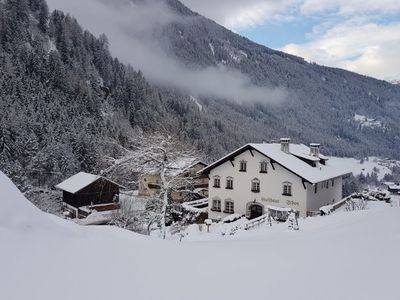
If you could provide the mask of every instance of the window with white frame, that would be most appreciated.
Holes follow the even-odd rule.
[[[220,188],[220,176],[214,176],[214,183],[213,187],[216,188]]]
[[[216,198],[212,200],[212,206],[211,210],[214,211],[220,212],[221,210],[221,200],[217,198]]]
[[[227,177],[226,182],[226,189],[233,189],[233,178],[231,177]]]
[[[263,161],[261,162],[260,163],[260,173],[267,173],[268,171],[268,163],[267,161]]]
[[[256,193],[260,192],[260,180],[256,178],[252,180],[251,184],[251,188],[252,192],[258,192]]]
[[[288,182],[284,182],[283,185],[283,192],[282,194],[286,196],[292,196],[292,183]]]
[[[246,172],[247,170],[247,162],[243,160],[241,161],[240,162],[240,167],[239,171],[242,172]]]
[[[234,212],[234,202],[232,200],[228,199],[229,200],[225,200],[225,206],[224,213],[226,213],[233,214]]]

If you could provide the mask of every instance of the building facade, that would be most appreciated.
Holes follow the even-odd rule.
[[[342,177],[349,173],[338,169],[329,164],[328,158],[320,154],[318,144],[312,144],[310,148],[304,145],[290,144],[290,139],[282,139],[281,143],[267,144],[249,144],[242,147],[202,170],[202,174],[207,174],[209,178],[209,219],[220,219],[232,214],[241,214],[251,219],[263,215],[270,208],[290,208],[296,211],[302,216],[306,216],[308,212],[318,211],[320,207],[340,201],[342,197]]]
[[[208,165],[200,161],[197,161],[182,169],[174,172],[170,171],[167,175],[167,178],[175,178],[177,182],[181,182],[183,186],[177,186],[175,191],[174,189],[169,196],[173,202],[177,202],[178,203],[190,200],[193,195],[197,195],[197,197],[208,197],[208,189],[209,181],[207,176],[199,173],[203,169]],[[152,197],[156,195],[160,192],[162,184],[160,173],[150,173],[148,174],[144,174],[139,177],[139,196]]]

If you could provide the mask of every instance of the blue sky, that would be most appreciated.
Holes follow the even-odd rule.
[[[271,48],[279,49],[285,46],[290,43],[305,43],[307,40],[306,36],[308,32],[311,32],[313,27],[317,25],[318,21],[311,19],[307,19],[303,20],[299,20],[290,22],[273,22],[259,25],[255,27],[245,28],[237,31],[242,35],[260,44],[265,45]]]
[[[400,80],[400,21],[400,0],[245,0],[182,0],[182,2],[194,10],[214,20],[232,30],[258,43],[299,56],[311,61],[324,65],[343,68],[359,73],[387,80]]]

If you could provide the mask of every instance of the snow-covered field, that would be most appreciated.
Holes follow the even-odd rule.
[[[355,212],[344,212],[324,217],[300,220],[300,231],[290,231],[284,226],[262,227],[254,230],[212,240],[205,234],[185,238],[182,243],[151,238],[111,227],[83,227],[41,212],[25,199],[5,176],[0,171],[0,299],[36,299],[41,300],[86,299],[157,299],[161,300],[198,299],[238,300],[247,299],[339,299],[364,300],[373,299],[398,300],[400,293],[398,288],[400,264],[400,209],[381,203],[373,203],[370,210]]]
[[[378,169],[378,179],[381,180],[387,174],[392,174],[391,170],[386,166],[378,163],[378,158],[374,157],[370,157],[362,163],[359,162],[361,161],[354,158],[329,157],[329,161],[333,164],[345,170],[351,170],[355,176],[362,173],[365,175],[373,173],[374,168]]]

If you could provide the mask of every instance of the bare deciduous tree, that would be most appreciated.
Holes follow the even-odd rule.
[[[196,160],[197,154],[194,148],[189,148],[181,143],[177,138],[167,134],[159,134],[150,138],[141,138],[135,150],[128,150],[126,155],[120,159],[108,158],[113,163],[110,167],[103,171],[103,174],[111,176],[118,172],[123,172],[129,169],[134,169],[136,172],[144,174],[156,174],[160,176],[159,192],[152,199],[153,204],[159,201],[161,209],[147,209],[148,229],[149,233],[150,227],[156,222],[160,224],[162,236],[165,237],[165,228],[167,207],[169,203],[169,197],[172,192],[178,191],[184,193],[193,193],[193,177],[180,175],[191,164]],[[155,212],[154,216],[152,215],[151,211]],[[157,208],[157,205],[152,206]]]

